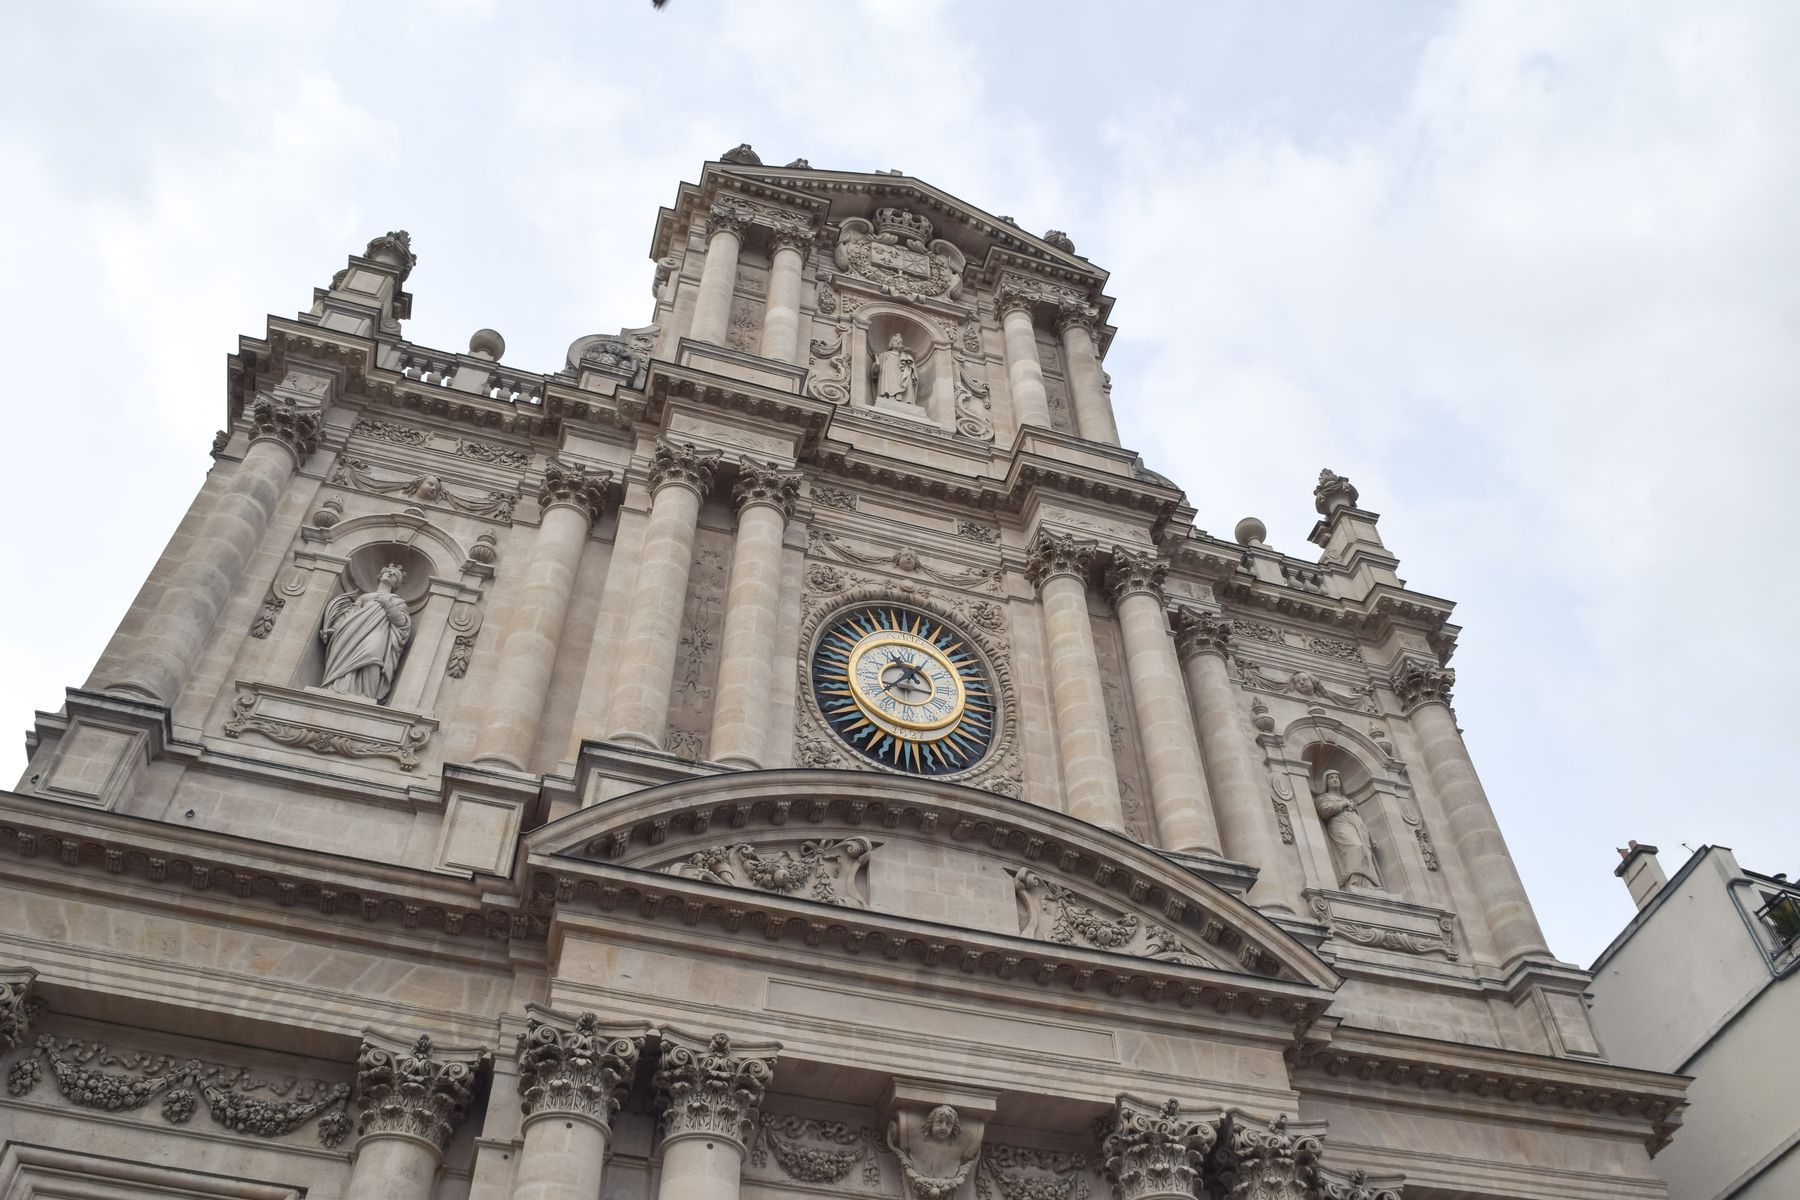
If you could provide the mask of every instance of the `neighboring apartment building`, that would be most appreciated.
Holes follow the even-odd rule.
[[[1632,842],[1616,872],[1626,883],[1640,911],[1593,965],[1591,1016],[1609,1057],[1622,1064],[1694,1076],[1683,1128],[1654,1162],[1676,1200],[1792,1200],[1800,1192],[1800,985],[1792,982],[1800,956],[1800,890],[1782,875],[1768,876],[1743,869],[1726,847],[1702,846],[1670,881],[1657,862],[1657,848]]]
[[[19,788],[0,797],[0,1198],[222,1196],[268,1200],[1179,1200],[1203,1195],[1319,1200],[1623,1200],[1667,1195],[1650,1161],[1678,1124],[1686,1080],[1606,1062],[1583,1006],[1588,974],[1551,955],[1452,713],[1452,604],[1407,585],[1350,480],[1323,472],[1305,556],[1269,547],[1259,521],[1213,537],[1181,490],[1120,441],[1103,360],[1114,335],[1106,275],[1057,230],[1037,236],[913,177],[768,166],[741,146],[677,189],[654,223],[651,324],[575,338],[563,363],[515,366],[491,329],[459,353],[409,341],[411,239],[389,233],[232,355],[211,475],[89,679],[37,719]],[[1217,437],[1154,457],[1292,456],[1280,422],[1217,396]]]

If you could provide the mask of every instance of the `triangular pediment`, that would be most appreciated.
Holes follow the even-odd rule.
[[[780,902],[845,910],[844,916],[924,921],[981,935],[1036,942],[1051,950],[1134,959],[1139,967],[1191,967],[1330,990],[1340,981],[1327,965],[1242,899],[1159,854],[1116,834],[1025,802],[958,785],[849,771],[778,770],[727,774],[666,784],[609,800],[542,827],[525,839],[532,864],[589,863],[624,868],[632,874],[743,891],[743,903]]]

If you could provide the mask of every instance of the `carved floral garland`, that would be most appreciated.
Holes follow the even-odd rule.
[[[878,1189],[883,1179],[878,1152],[881,1147],[878,1131],[838,1122],[812,1120],[789,1114],[764,1114],[750,1152],[750,1166],[765,1167],[771,1156],[786,1176],[802,1183],[833,1184],[844,1182],[861,1163],[861,1185]]]

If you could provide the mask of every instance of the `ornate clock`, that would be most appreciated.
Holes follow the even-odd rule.
[[[997,713],[993,683],[987,665],[971,640],[931,614],[896,604],[870,603],[842,612],[826,623],[813,654],[811,678],[816,703],[832,731],[857,754],[889,769],[930,776],[960,773],[980,763],[994,743]]]

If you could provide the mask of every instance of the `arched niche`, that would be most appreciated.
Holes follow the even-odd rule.
[[[398,694],[401,679],[407,674],[417,643],[421,619],[430,598],[432,578],[438,573],[432,558],[417,545],[402,542],[371,540],[351,550],[335,580],[324,588],[322,614],[338,596],[350,593],[362,594],[376,590],[382,571],[390,565],[399,567],[404,574],[395,592],[406,604],[413,621],[413,629],[399,662],[389,700]],[[319,636],[308,638],[307,650],[296,668],[293,685],[303,687],[319,686],[322,680],[325,658],[325,645]]]
[[[888,348],[891,339],[897,335],[913,359],[917,373],[918,419],[946,430],[954,429],[955,381],[956,366],[951,348],[931,322],[920,315],[896,304],[870,303],[857,312],[860,350],[856,367],[862,386],[860,393],[870,407],[876,407],[876,392],[872,376],[878,356]],[[901,412],[895,415],[915,415]]]
[[[1316,807],[1327,772],[1337,771],[1342,778],[1342,788],[1369,832],[1383,891],[1417,903],[1433,903],[1442,900],[1429,876],[1422,847],[1429,843],[1409,781],[1371,736],[1347,722],[1316,709],[1288,726],[1282,735],[1295,788],[1306,787],[1301,813],[1296,814],[1311,835],[1310,873],[1316,886],[1341,889],[1342,854],[1332,844]]]

